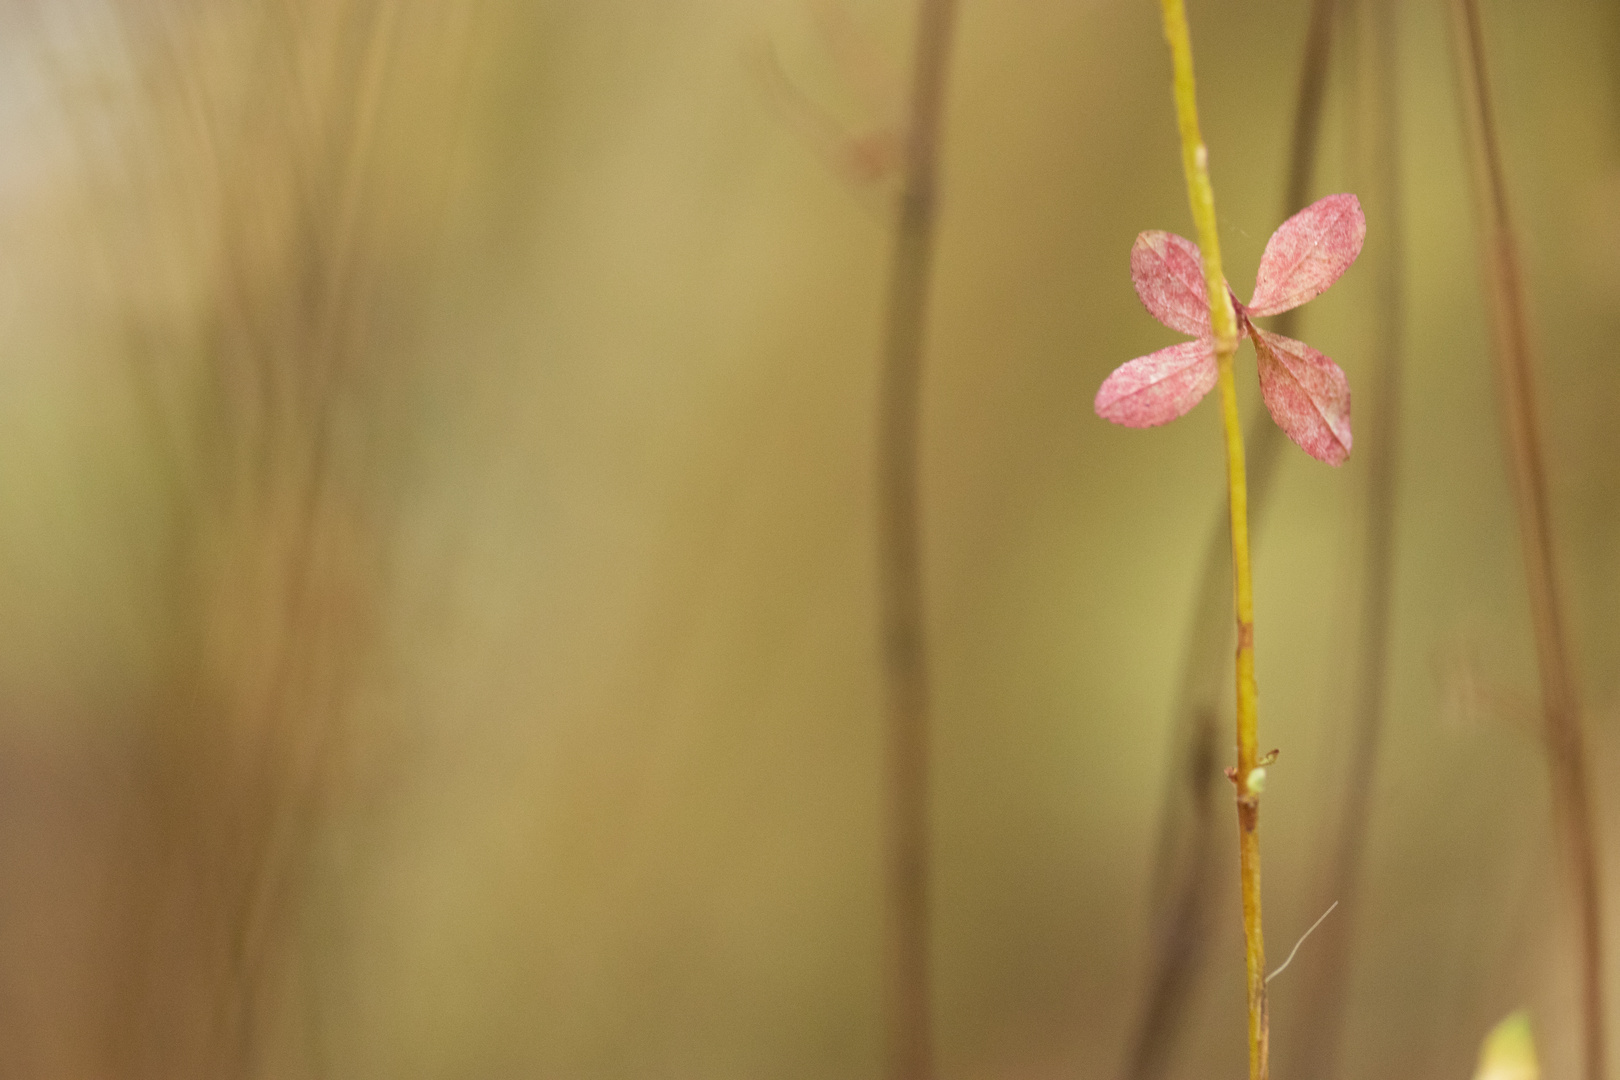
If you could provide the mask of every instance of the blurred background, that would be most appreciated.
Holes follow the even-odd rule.
[[[874,429],[895,170],[915,4],[907,0],[6,0],[0,14],[0,1072],[3,1078],[876,1078],[882,1055],[882,688],[877,660]],[[1175,705],[1207,537],[1224,513],[1216,410],[1141,433],[1096,419],[1091,396],[1116,364],[1180,340],[1142,311],[1127,276],[1131,240],[1148,227],[1190,234],[1157,6],[1142,0],[964,2],[950,72],[920,445],[933,731],[933,982],[939,1076],[1001,1080],[1125,1076],[1147,1004],[1165,885],[1156,876],[1185,747]],[[1576,1073],[1573,932],[1550,825],[1532,638],[1480,283],[1478,237],[1446,11],[1441,3],[1396,4],[1404,310],[1386,703],[1360,888],[1331,917],[1351,937],[1334,1068],[1341,1077],[1465,1077],[1487,1027],[1529,1004],[1549,1077]],[[1485,1],[1484,16],[1539,349],[1555,522],[1613,896],[1620,892],[1620,424],[1620,11],[1608,0]],[[1317,917],[1346,770],[1365,587],[1370,427],[1389,207],[1368,199],[1368,254],[1304,315],[1302,336],[1343,365],[1357,394],[1357,454],[1335,471],[1288,446],[1255,539],[1262,746],[1282,749],[1265,795],[1267,930],[1276,960]],[[1193,0],[1201,98],[1230,278],[1243,296],[1281,211],[1308,3]],[[1209,943],[1159,1067],[1172,1078],[1242,1075],[1245,1049],[1234,829],[1220,780]],[[1313,195],[1364,188],[1374,174],[1365,19],[1335,42]],[[1271,991],[1278,1074],[1307,1073],[1311,942]],[[1248,350],[1238,357],[1244,409],[1260,407]]]

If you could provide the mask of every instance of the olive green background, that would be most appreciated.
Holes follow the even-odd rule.
[[[879,1075],[881,700],[875,649],[873,434],[893,182],[843,169],[831,131],[881,128],[900,104],[865,101],[839,31],[800,0],[6,5],[0,177],[0,1077],[861,1078]],[[1015,1080],[1118,1075],[1146,988],[1154,849],[1174,734],[1170,715],[1204,539],[1222,511],[1220,436],[1210,403],[1166,429],[1124,431],[1094,417],[1091,395],[1116,364],[1178,340],[1143,311],[1128,281],[1128,247],[1142,228],[1190,232],[1156,5],[1144,0],[963,0],[948,97],[921,449],[934,731],[934,983],[940,1077]],[[1528,1003],[1551,1078],[1574,1075],[1573,974],[1536,719],[1536,674],[1498,411],[1445,5],[1399,7],[1406,327],[1388,707],[1363,892],[1336,912],[1356,933],[1341,1076],[1463,1078],[1489,1025]],[[1591,738],[1611,900],[1620,888],[1616,715],[1620,660],[1620,16],[1601,0],[1486,1],[1484,9],[1539,354],[1556,529]],[[1367,494],[1364,423],[1350,463],[1334,471],[1290,447],[1255,556],[1261,742],[1281,748],[1264,803],[1266,925],[1278,959],[1311,922],[1349,737]],[[1229,275],[1242,296],[1279,214],[1306,3],[1192,0],[1201,100]],[[1234,843],[1219,930],[1173,1076],[1240,1075],[1244,1051]],[[1302,336],[1342,364],[1368,416],[1385,222],[1370,203],[1368,253],[1305,313]],[[1318,195],[1371,182],[1362,64],[1339,54],[1331,73]],[[847,26],[903,88],[914,4],[848,0]],[[1271,992],[1278,1063],[1309,1035],[1290,1022],[1310,944]],[[1248,350],[1238,360],[1244,409],[1260,407]]]

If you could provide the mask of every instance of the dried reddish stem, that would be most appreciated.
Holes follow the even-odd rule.
[[[886,1075],[890,1080],[925,1080],[932,1075],[928,949],[929,927],[928,758],[929,704],[920,541],[918,455],[921,366],[934,238],[939,140],[955,8],[955,0],[922,0],[918,13],[911,100],[889,288],[881,390],[878,459],[881,648],[886,692],[887,835],[886,840],[887,947],[885,967]]]
[[[1537,651],[1555,825],[1560,835],[1580,930],[1580,988],[1583,1029],[1583,1075],[1586,1080],[1604,1080],[1606,1072],[1601,881],[1576,678],[1561,605],[1545,461],[1536,401],[1535,368],[1523,274],[1508,202],[1504,170],[1488,76],[1482,27],[1476,0],[1452,0],[1457,60],[1484,233],[1485,272],[1504,422],[1507,432],[1528,592]]]

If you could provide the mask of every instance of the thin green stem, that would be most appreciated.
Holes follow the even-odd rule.
[[[1233,372],[1233,357],[1238,339],[1236,316],[1222,271],[1214,198],[1208,171],[1208,154],[1199,130],[1190,35],[1183,0],[1162,0],[1163,23],[1174,69],[1174,90],[1190,206],[1197,229],[1211,311],[1225,439],[1237,633],[1236,680],[1237,805],[1240,834],[1240,865],[1245,932],[1250,1080],[1267,1080],[1269,1029],[1267,1016],[1260,888],[1259,799],[1264,774],[1258,756],[1252,582],[1250,567],[1244,446]]]
[[[1230,540],[1222,521],[1208,533],[1175,710],[1178,746],[1159,837],[1154,890],[1163,914],[1149,990],[1124,1080],[1159,1080],[1168,1068],[1175,1034],[1185,1023],[1195,981],[1208,955],[1218,852],[1214,831],[1214,768],[1219,717],[1218,698],[1223,692],[1230,637],[1231,584]],[[1301,59],[1280,218],[1285,219],[1306,207],[1314,181],[1331,56],[1334,50],[1337,0],[1313,0]],[[1251,523],[1262,520],[1286,441],[1280,428],[1263,411],[1253,419],[1245,436],[1248,505]],[[1296,338],[1297,307],[1276,317],[1275,331]]]

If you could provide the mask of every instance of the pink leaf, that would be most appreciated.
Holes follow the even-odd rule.
[[[1215,386],[1218,372],[1212,340],[1204,338],[1163,349],[1123,364],[1106,379],[1096,395],[1095,408],[1098,415],[1115,423],[1134,428],[1157,426],[1175,419],[1189,411]]]
[[[1274,420],[1295,443],[1315,458],[1333,466],[1341,465],[1351,452],[1350,389],[1342,370],[1328,357],[1299,341],[1253,328],[1263,399]]]
[[[1262,256],[1254,297],[1248,306],[1251,316],[1271,315],[1294,308],[1319,295],[1338,279],[1359,255],[1366,235],[1366,224],[1358,199],[1352,193],[1324,197],[1288,219],[1273,233]]]
[[[1132,277],[1139,297],[1150,312],[1166,326],[1196,337],[1209,337],[1211,324],[1203,266],[1200,251],[1192,242],[1171,233],[1155,230],[1141,233],[1133,245],[1131,256]]]

